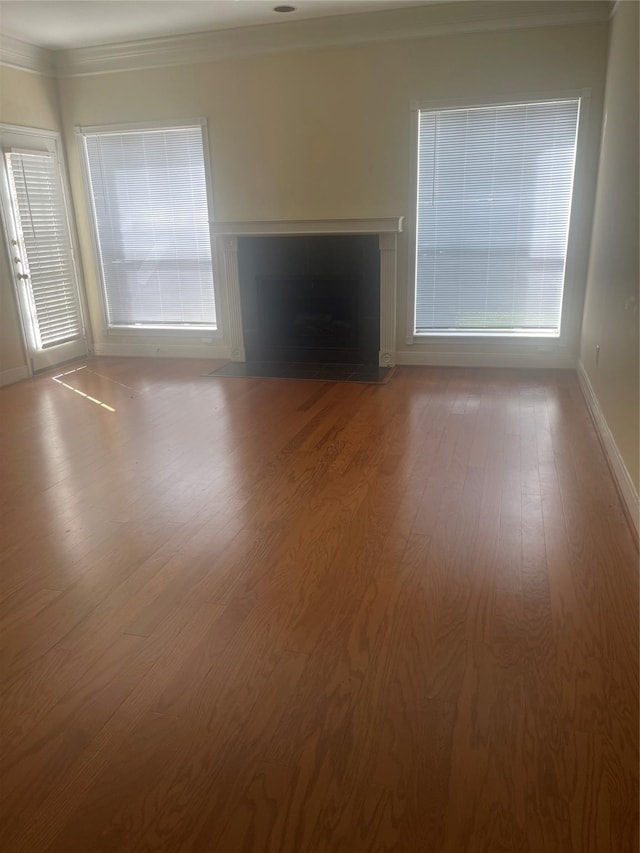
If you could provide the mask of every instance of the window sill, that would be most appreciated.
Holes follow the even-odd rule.
[[[158,326],[135,326],[110,326],[105,329],[105,336],[151,337],[158,338],[197,338],[218,339],[222,337],[222,333],[219,327],[207,326],[194,327]]]
[[[560,342],[560,333],[548,333],[536,331],[530,332],[454,332],[450,331],[442,332],[431,331],[422,333],[415,333],[407,337],[407,343],[423,343],[433,339],[439,342],[467,340],[471,341],[480,340],[508,340],[512,341],[525,340],[539,340]]]

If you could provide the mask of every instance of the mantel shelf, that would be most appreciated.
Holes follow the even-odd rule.
[[[215,221],[211,223],[212,232],[221,236],[264,235],[302,235],[371,234],[394,233],[402,232],[404,216],[396,217],[365,219],[309,220],[234,221]]]

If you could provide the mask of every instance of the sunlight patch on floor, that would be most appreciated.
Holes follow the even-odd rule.
[[[61,378],[77,372],[86,369],[86,365],[81,367],[67,371],[52,377],[52,380],[97,405],[111,412],[117,411],[112,407],[101,401],[85,393],[63,381]]]

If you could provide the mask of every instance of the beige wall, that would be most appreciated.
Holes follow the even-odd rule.
[[[607,24],[598,24],[409,40],[402,42],[263,56],[177,67],[61,79],[61,102],[87,289],[96,344],[106,341],[73,125],[200,117],[208,118],[213,171],[215,216],[219,219],[286,219],[411,216],[415,203],[410,182],[410,101],[415,100],[487,99],[591,88],[591,103],[576,192],[575,237],[568,273],[570,279],[562,358],[574,360],[578,350],[599,139],[607,44]],[[398,349],[405,349],[409,235],[402,234],[399,243]],[[536,342],[485,341],[485,349],[515,355],[538,350]],[[410,350],[435,353],[448,347],[419,345]],[[454,346],[455,351],[482,349],[474,343]],[[140,339],[117,336],[118,343],[132,343]]]
[[[605,99],[605,115],[581,348],[581,359],[618,448],[637,491],[639,483],[639,327],[638,304],[639,293],[638,136],[639,113],[638,2],[631,1],[618,3],[612,24]],[[596,346],[600,348],[599,361],[596,365]]]
[[[60,120],[56,84],[54,80],[38,75],[0,66],[0,122],[10,124],[56,130],[60,130]],[[15,296],[9,270],[5,242],[1,239],[0,258],[0,374],[6,371],[14,370],[26,366],[26,360]]]

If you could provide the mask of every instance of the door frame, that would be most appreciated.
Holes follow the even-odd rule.
[[[25,315],[25,309],[18,289],[19,285],[15,275],[9,231],[11,221],[15,215],[8,194],[6,165],[0,163],[0,181],[3,185],[0,192],[0,209],[1,227],[8,265],[12,281],[14,297],[20,322],[22,342],[26,356],[26,366],[30,377],[37,373],[51,369],[66,361],[90,355],[91,349],[91,334],[82,269],[77,248],[77,235],[61,133],[53,130],[5,123],[0,123],[0,137],[9,134],[25,138],[25,146],[29,140],[47,142],[47,150],[51,150],[51,144],[56,158],[69,240],[70,258],[75,278],[78,302],[78,307],[85,346],[85,352],[80,356],[73,354],[66,360],[63,354],[61,359],[51,359],[51,363],[36,367],[34,363],[31,336],[28,330],[31,323],[31,317]]]

